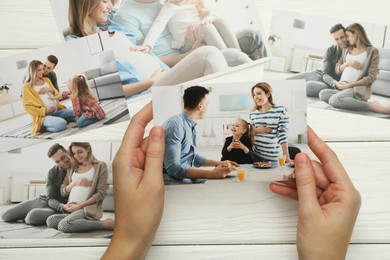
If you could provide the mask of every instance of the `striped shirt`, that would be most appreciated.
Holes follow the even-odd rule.
[[[254,154],[258,156],[267,161],[278,161],[278,156],[282,154],[282,152],[280,144],[287,143],[288,139],[288,125],[289,119],[286,108],[283,106],[273,106],[269,111],[265,112],[261,112],[257,110],[251,112],[249,116],[251,122],[255,127],[262,126],[266,126],[272,129],[272,133],[262,134],[255,134],[255,143],[253,149]]]

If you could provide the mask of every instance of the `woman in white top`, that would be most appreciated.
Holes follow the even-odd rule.
[[[67,108],[53,97],[60,95],[59,93],[54,87],[49,78],[43,76],[44,71],[43,68],[44,66],[42,62],[38,60],[33,60],[29,63],[28,70],[28,76],[23,88],[23,105],[26,112],[32,116],[32,136],[39,136],[43,131],[58,132],[65,130],[68,123],[74,121],[74,112],[72,108]]]
[[[190,50],[196,38],[203,34],[205,37],[204,41],[208,45],[214,46],[221,50],[232,48],[240,49],[238,41],[235,35],[224,19],[218,17],[207,8],[204,0],[166,0],[148,33],[142,46],[135,47],[132,49],[148,52],[153,48],[156,41],[167,25],[172,37],[171,47],[175,49],[180,49],[182,53]],[[191,26],[198,26],[194,37],[189,37],[187,29]]]
[[[69,148],[71,158],[75,161],[75,165],[69,169],[61,187],[61,196],[69,196],[67,204],[63,206],[65,213],[52,215],[47,220],[47,227],[54,228],[67,233],[93,231],[96,230],[112,230],[114,226],[114,222],[112,219],[100,220],[102,216],[103,212],[102,204],[109,188],[107,180],[108,176],[107,165],[103,162],[97,160],[93,155],[90,143],[77,142],[73,142]]]
[[[330,89],[322,90],[319,95],[320,99],[328,103],[333,107],[338,108],[352,110],[371,111],[379,113],[390,114],[390,107],[385,107],[376,101],[372,102],[368,102],[372,94],[371,87],[379,72],[378,66],[379,62],[379,54],[378,49],[372,46],[363,27],[359,23],[354,23],[346,28],[346,33],[350,47],[344,49],[339,61],[336,65],[336,73],[342,74],[340,81],[336,84],[337,90]]]

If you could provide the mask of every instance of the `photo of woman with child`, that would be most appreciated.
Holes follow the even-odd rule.
[[[246,85],[248,96],[243,99],[232,86],[221,85],[207,88],[200,86],[191,86],[185,89],[182,98],[183,106],[181,114],[173,114],[178,108],[179,103],[167,105],[163,100],[174,100],[179,93],[172,89],[173,94],[163,92],[163,87],[156,87],[152,89],[154,109],[154,116],[157,124],[161,124],[165,130],[166,142],[166,150],[164,162],[164,177],[167,184],[177,181],[183,183],[198,183],[200,179],[224,179],[238,167],[248,167],[258,163],[267,163],[268,168],[274,168],[278,165],[282,166],[293,161],[295,155],[301,151],[299,147],[289,146],[289,142],[298,143],[297,136],[306,131],[305,111],[294,107],[291,96],[297,97],[296,90],[305,98],[304,81],[294,82],[295,86],[291,87],[291,82],[282,81],[273,83],[277,91],[277,100],[285,105],[276,105],[274,90],[269,83],[264,82],[254,83],[240,83]],[[226,92],[230,93],[229,98],[236,96],[245,103],[253,102],[255,106],[251,109],[244,104],[235,103],[229,110],[220,110],[220,104],[226,100],[220,98],[226,96]],[[226,128],[226,117],[234,117],[229,125],[230,135],[226,136],[221,130]],[[206,131],[212,133],[213,142],[204,142]],[[205,129],[206,121],[212,122],[211,130]],[[196,133],[203,132],[200,139]],[[164,104],[164,109],[160,108],[160,104]],[[290,128],[290,120],[294,123]],[[297,123],[302,121],[302,125]]]

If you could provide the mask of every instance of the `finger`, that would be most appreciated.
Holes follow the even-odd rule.
[[[159,187],[164,186],[163,175],[162,171],[163,167],[163,163],[165,147],[165,142],[164,129],[158,126],[156,126],[151,129],[148,139],[148,145],[146,153],[145,166],[144,175],[142,180],[142,184],[148,185],[152,187]]]
[[[291,183],[285,182],[272,182],[271,184],[270,182],[269,188],[271,191],[278,195],[290,198],[296,200],[298,199],[298,193],[296,189],[296,185],[291,185]]]
[[[153,117],[152,110],[152,103],[150,102],[131,118],[131,121],[125,133],[121,144],[120,149],[125,151],[139,147],[143,139],[144,134],[147,124],[151,121]]]
[[[309,213],[320,206],[317,197],[316,190],[317,186],[316,185],[316,181],[314,173],[314,169],[312,165],[311,161],[308,156],[304,153],[298,153],[295,158],[295,170],[296,182],[298,194],[299,206],[298,205],[299,210],[303,213]]]
[[[310,127],[308,127],[308,144],[310,148],[320,161],[328,179],[332,182],[337,183],[351,183],[351,182],[347,174],[334,151],[320,139]]]

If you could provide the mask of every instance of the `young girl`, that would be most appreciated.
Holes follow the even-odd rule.
[[[206,44],[214,46],[221,50],[228,48],[236,48],[240,50],[239,44],[235,35],[224,20],[221,18],[217,18],[215,14],[211,13],[207,8],[203,0],[166,0],[148,33],[142,46],[138,46],[130,49],[147,52],[152,50],[156,41],[167,25],[172,37],[171,47],[186,52],[190,50],[196,39],[204,35]],[[191,36],[191,31],[194,32]]]
[[[261,82],[252,87],[252,95],[254,103],[254,108],[249,115],[251,122],[254,127],[255,137],[254,150],[253,150],[255,162],[261,162],[270,161],[274,162],[278,161],[278,157],[283,153],[286,157],[286,162],[291,162],[288,149],[288,123],[289,119],[286,108],[283,106],[277,106],[273,103],[272,88],[268,83]]]
[[[239,164],[252,164],[253,162],[252,146],[254,142],[254,130],[252,126],[248,122],[241,118],[237,118],[232,124],[230,128],[231,132],[232,132],[232,136],[226,138],[224,146],[222,150],[222,156],[221,161],[228,160],[234,161]]]
[[[107,193],[109,186],[107,181],[108,175],[107,165],[103,162],[96,159],[93,154],[91,144],[82,142],[72,142],[69,148],[70,155],[75,164],[68,171],[61,186],[61,196],[69,196],[67,204],[63,206],[64,214],[56,214],[49,217],[46,222],[48,227],[57,229],[63,232],[69,233],[78,232],[84,232],[103,229],[112,230],[115,222],[112,219],[100,220],[103,213],[102,203]]]
[[[83,75],[77,75],[68,81],[68,87],[70,91],[69,97],[70,96],[76,120],[76,126],[80,128],[84,127],[96,122],[105,118],[105,113],[99,103],[97,99],[94,95],[89,87],[85,78]]]

